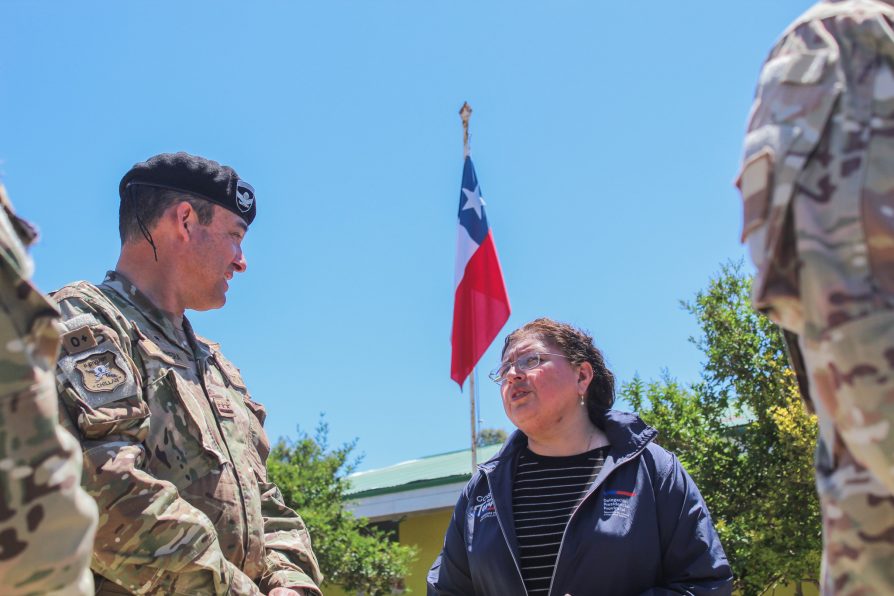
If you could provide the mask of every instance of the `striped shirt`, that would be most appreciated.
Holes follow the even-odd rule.
[[[548,593],[562,537],[572,512],[581,500],[602,468],[608,448],[602,447],[578,455],[562,457],[549,457],[536,454],[526,448],[521,452],[513,484],[513,497],[512,508],[516,534],[519,542],[521,571],[528,594],[532,595]]]

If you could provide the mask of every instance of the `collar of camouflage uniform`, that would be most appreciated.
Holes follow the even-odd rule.
[[[140,311],[146,314],[146,318],[157,328],[162,332],[169,341],[186,349],[198,349],[204,352],[209,351],[196,337],[188,320],[184,315],[182,319],[183,326],[182,330],[177,328],[176,322],[170,314],[160,309],[153,303],[149,297],[124,275],[116,271],[108,271],[103,284],[113,289]],[[185,346],[183,336],[188,340]]]

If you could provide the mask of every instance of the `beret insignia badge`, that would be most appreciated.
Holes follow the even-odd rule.
[[[246,213],[251,210],[255,200],[254,189],[247,183],[240,179],[236,184],[236,203],[238,208],[241,212]]]
[[[116,363],[114,353],[107,351],[98,354],[94,354],[76,363],[74,367],[81,375],[84,386],[89,392],[110,392],[126,382],[126,373]]]

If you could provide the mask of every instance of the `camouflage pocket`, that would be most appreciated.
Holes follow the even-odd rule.
[[[206,515],[211,522],[222,531],[232,532],[242,524],[240,487],[233,462],[229,459],[234,446],[226,447],[220,443],[220,436],[214,428],[215,421],[202,387],[164,360],[153,361],[145,357],[144,366],[149,370],[165,371],[152,382],[147,384],[146,399],[151,410],[151,424],[144,442],[147,454],[146,469],[153,477],[173,483],[183,498]]]
[[[894,188],[887,188],[882,193],[866,185],[863,190],[862,197],[862,214],[864,234],[866,238],[867,252],[871,274],[876,287],[890,299],[894,298]],[[887,138],[884,142],[891,143]]]
[[[149,404],[152,420],[146,444],[154,453],[163,454],[161,458],[170,464],[171,474],[179,474],[181,470],[192,470],[188,475],[194,479],[226,464],[227,459],[209,427],[210,422],[200,401],[205,398],[200,387],[193,388],[174,370],[152,362],[147,358],[144,362],[148,369],[164,370],[154,381],[147,382],[146,400]]]
[[[865,158],[865,171],[861,192],[861,216],[870,273],[875,286],[880,291],[891,301],[894,297],[894,176],[891,171],[894,163],[894,72],[888,61],[879,59],[876,63],[873,82],[873,118],[871,124],[871,135]]]
[[[742,241],[747,243],[757,270],[753,291],[754,306],[770,313],[774,319],[786,326],[788,320],[798,319],[797,301],[799,297],[797,270],[797,257],[791,223],[791,201],[796,189],[798,179],[823,136],[837,104],[840,90],[835,73],[835,52],[822,50],[802,51],[775,56],[766,63],[762,71],[748,127],[742,168],[736,182],[743,199],[743,218]]]
[[[137,330],[138,336],[140,338],[137,342],[137,350],[140,356],[145,373],[146,383],[148,385],[152,384],[163,378],[172,367],[185,369],[186,365],[177,358],[175,353],[170,348],[167,352],[159,345],[145,337],[142,333]]]

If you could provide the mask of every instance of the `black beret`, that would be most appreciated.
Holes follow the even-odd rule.
[[[252,186],[240,179],[234,169],[211,160],[183,152],[159,154],[143,162],[135,164],[123,177],[119,186],[119,195],[123,201],[129,187],[136,185],[144,185],[180,191],[211,201],[239,215],[247,224],[251,224],[256,214],[255,192]]]

